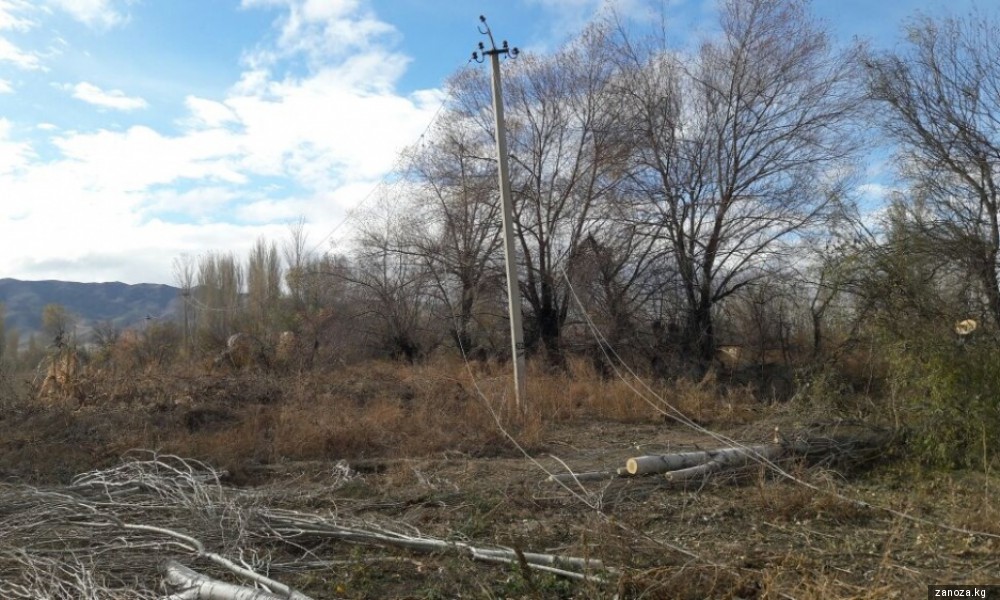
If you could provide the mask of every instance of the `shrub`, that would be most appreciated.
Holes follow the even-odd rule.
[[[971,343],[940,336],[931,340],[898,342],[889,346],[890,390],[890,404],[907,430],[910,454],[922,463],[935,466],[988,468],[990,462],[996,457],[1000,434],[1000,347],[992,340],[981,340]]]

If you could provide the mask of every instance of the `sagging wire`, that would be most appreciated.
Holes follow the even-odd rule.
[[[572,297],[606,360],[621,381],[655,411],[721,443],[742,450],[750,460],[795,484],[858,507],[882,512],[907,521],[965,535],[986,537],[1000,540],[1000,535],[952,525],[943,522],[917,516],[886,506],[850,497],[834,490],[822,488],[790,473],[771,460],[758,454],[746,445],[725,435],[698,424],[652,389],[627,363],[614,348],[593,321],[589,313],[584,306],[563,266],[558,266]],[[651,400],[628,379],[622,373],[622,368],[637,382],[658,402]],[[669,413],[662,408],[669,408]]]

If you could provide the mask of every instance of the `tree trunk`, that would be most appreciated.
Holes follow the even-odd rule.
[[[714,322],[711,309],[712,305],[710,300],[702,298],[690,313],[687,325],[685,345],[691,359],[695,365],[700,375],[708,371],[715,356],[716,344],[714,328]]]
[[[535,314],[536,324],[540,340],[546,352],[547,359],[554,364],[558,364],[562,362],[561,339],[561,325],[559,311],[553,306],[551,302],[545,302]]]
[[[822,314],[815,310],[811,310],[812,330],[812,336],[813,346],[812,350],[813,360],[818,360],[822,355],[823,338],[822,321]]]
[[[981,270],[984,290],[986,295],[991,315],[994,321],[995,326],[1000,326],[1000,280],[997,273],[997,262],[998,252],[991,250],[988,253],[987,259]]]

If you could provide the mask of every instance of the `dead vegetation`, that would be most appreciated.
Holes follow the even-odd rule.
[[[0,417],[0,575],[4,598],[156,597],[164,561],[174,560],[215,581],[246,587],[256,584],[207,557],[217,555],[315,598],[605,598],[871,598],[920,596],[928,583],[997,583],[996,483],[990,473],[926,473],[879,450],[861,460],[781,460],[774,469],[754,461],[735,471],[670,483],[661,476],[560,484],[546,480],[549,474],[601,468],[634,456],[691,452],[718,447],[720,437],[751,445],[823,434],[836,441],[871,429],[829,417],[817,423],[817,401],[803,396],[781,405],[762,403],[749,387],[721,385],[714,379],[645,382],[603,377],[588,362],[571,360],[563,371],[532,363],[529,384],[530,409],[525,416],[509,410],[509,376],[503,365],[440,360],[411,365],[377,362],[293,374],[273,369],[107,371],[89,383],[89,400],[6,403]],[[136,484],[136,459],[148,467],[165,455],[186,456],[181,476]],[[207,483],[208,496],[166,491],[194,480]],[[663,400],[681,410],[687,421],[666,409]],[[130,454],[132,448],[146,448],[162,454]],[[196,538],[202,550],[177,536]]]

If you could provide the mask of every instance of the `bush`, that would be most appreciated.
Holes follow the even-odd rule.
[[[939,336],[935,341],[899,342],[890,346],[889,359],[892,408],[898,411],[898,417],[906,428],[911,455],[922,463],[933,466],[987,468],[997,455],[1000,438],[1000,349],[995,341],[981,339],[971,343],[952,337]]]

